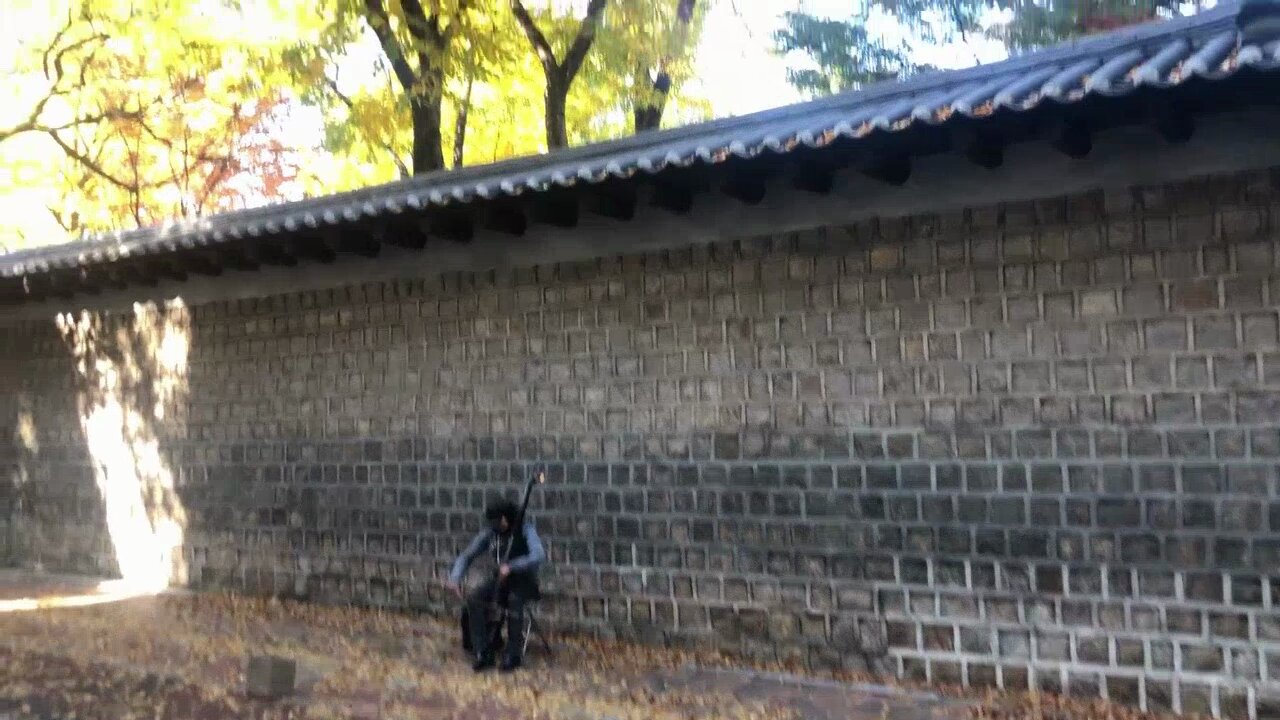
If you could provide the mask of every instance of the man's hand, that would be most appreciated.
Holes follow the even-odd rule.
[[[511,572],[511,567],[507,564],[502,564],[499,569],[499,578],[505,580]]]
[[[462,597],[462,591],[460,585],[451,581],[446,581],[444,586],[456,596],[461,599]]]

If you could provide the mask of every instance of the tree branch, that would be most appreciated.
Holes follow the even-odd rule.
[[[411,94],[415,93],[416,76],[392,30],[389,17],[382,0],[364,0],[368,16],[366,20],[378,39],[383,50],[391,64],[398,80],[406,92]]]
[[[70,129],[74,127],[111,120],[127,120],[136,121],[143,117],[141,113],[134,111],[128,111],[121,109],[112,109],[76,118],[66,123],[54,126],[38,125],[31,129],[43,132],[58,131]]]
[[[678,0],[677,5],[677,23],[684,26],[688,26],[692,21],[696,4],[696,0]]]
[[[666,55],[659,59],[656,69],[652,73],[648,67],[641,67],[636,74],[637,82],[642,78],[649,82],[652,95],[647,101],[637,98],[633,113],[635,132],[658,129],[668,100],[672,84],[672,80],[669,68],[674,59],[671,55]],[[688,44],[689,27],[692,22],[697,0],[677,0],[676,9],[675,32],[680,53],[684,52]]]
[[[335,80],[326,75],[323,76],[323,80],[329,89],[342,103],[348,107],[349,111],[355,112],[355,104],[353,99],[341,92]],[[391,143],[386,141],[380,141],[384,148],[395,163],[401,178],[406,178],[412,175],[408,168],[395,150]]]
[[[50,41],[49,45],[44,50],[42,54],[42,66],[45,77],[48,78],[52,75],[50,67],[51,64],[50,57],[54,52],[62,38],[71,30],[73,23],[69,18],[68,21],[54,36]]]
[[[33,131],[37,129],[33,121],[29,119],[9,128],[0,129],[0,143],[14,136]]]
[[[103,42],[108,38],[101,34],[92,34],[62,47],[58,46],[72,27],[71,21],[57,32],[42,53],[41,64],[44,76],[50,83],[48,90],[36,103],[25,120],[7,128],[0,129],[0,142],[23,133],[67,129],[77,125],[88,124],[116,117],[123,117],[121,110],[109,110],[93,115],[84,116],[55,127],[46,126],[39,121],[49,101],[67,93],[61,87],[66,75],[64,61],[66,55],[95,42]],[[81,63],[80,86],[84,86],[84,75],[89,63]],[[92,60],[92,50],[87,59]]]
[[[409,33],[414,42],[420,72],[424,75],[431,62],[431,56],[433,52],[441,54],[442,40],[439,30],[438,9],[429,17],[419,0],[402,0],[401,4],[404,11]]]
[[[38,117],[49,100],[56,96],[60,93],[55,93],[47,96],[38,103],[33,115],[19,124],[0,130],[0,142],[17,135],[30,132],[43,133],[57,132],[85,125],[90,125],[109,120],[137,120],[141,117],[141,113],[119,109],[110,109],[91,114],[78,117],[58,125],[46,125],[38,121]]]
[[[138,184],[122,180],[113,175],[91,158],[69,145],[54,130],[46,133],[63,151],[69,157],[79,163],[88,170],[114,185],[127,192],[135,193],[140,190]]]
[[[465,95],[456,112],[453,157],[453,165],[455,169],[463,166],[468,119],[471,103],[475,73],[474,64],[468,70]]]
[[[551,73],[559,69],[560,65],[556,59],[552,48],[544,35],[538,28],[535,22],[520,0],[511,0],[511,7],[517,21],[526,36],[534,48],[546,72]],[[592,0],[593,4],[602,0]]]
[[[458,26],[463,22],[471,8],[468,0],[459,0],[457,12],[457,16],[448,23],[443,30],[440,30],[438,0],[435,0],[436,11],[432,19],[434,27],[441,40],[441,47],[448,47],[457,31]]]
[[[404,10],[409,33],[417,41],[434,46],[438,45],[439,37],[438,23],[435,13],[429,18],[420,0],[402,0],[401,4]]]
[[[330,78],[327,74],[323,76],[323,81],[330,91],[350,110],[354,111],[355,107],[354,101],[340,90],[335,79]]]
[[[106,35],[90,35],[58,50],[52,59],[53,73],[50,73],[48,53],[44,58],[44,69],[46,79],[60,81],[65,74],[64,65],[64,59],[67,54],[92,42],[103,42],[107,40]]]
[[[583,62],[593,42],[600,18],[609,0],[591,0],[588,6],[586,14],[570,47],[561,65],[567,80],[571,80],[575,77]]]

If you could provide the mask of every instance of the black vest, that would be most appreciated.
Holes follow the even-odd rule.
[[[496,564],[500,565],[505,561],[514,560],[529,554],[529,547],[522,527],[504,535],[496,533],[490,541],[490,551],[493,555]]]

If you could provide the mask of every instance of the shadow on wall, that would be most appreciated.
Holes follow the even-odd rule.
[[[190,313],[180,298],[163,304],[135,304],[131,314],[109,315],[86,312],[59,315],[56,325],[73,359],[75,401],[90,472],[101,497],[103,518],[120,580],[113,586],[117,591],[152,592],[187,581],[183,546],[187,515],[176,491],[174,472],[163,448],[184,433],[188,391],[188,355],[190,343]]]

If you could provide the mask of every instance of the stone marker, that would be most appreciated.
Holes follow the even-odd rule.
[[[274,700],[290,694],[295,690],[296,664],[294,660],[271,656],[250,656],[246,673],[247,693],[251,698]]]

